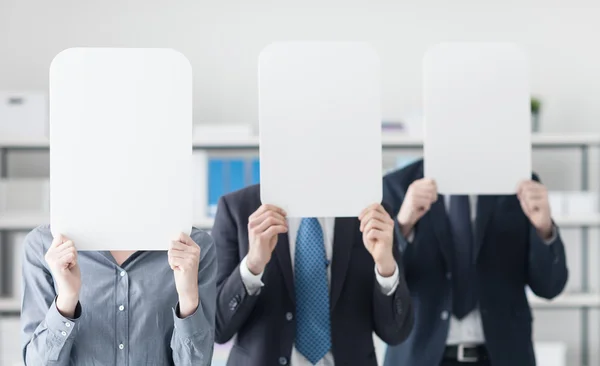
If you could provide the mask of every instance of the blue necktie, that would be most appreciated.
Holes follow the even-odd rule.
[[[297,350],[309,361],[314,365],[326,355],[331,348],[331,333],[329,292],[327,276],[327,261],[322,228],[317,218],[303,218],[298,231],[295,248],[295,257],[294,261],[295,277],[296,309],[296,336],[295,345]]]
[[[454,195],[450,197],[450,206],[448,212],[448,216],[452,232],[453,246],[453,261],[454,267],[453,272],[453,313],[460,320],[475,308],[477,302],[475,292],[475,269],[473,256],[474,246],[474,235],[472,227],[469,197],[466,195]]]

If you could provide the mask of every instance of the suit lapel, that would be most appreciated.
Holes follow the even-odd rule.
[[[494,210],[498,202],[498,196],[490,195],[483,195],[477,197],[477,203],[475,229],[475,244],[474,259],[477,259],[482,245],[484,240],[486,230],[491,218],[493,217]]]
[[[293,303],[295,303],[294,276],[293,278],[291,259],[290,252],[289,238],[287,233],[282,233],[284,234],[279,234],[277,244],[275,248],[275,254],[278,260],[285,284],[288,290],[288,293]]]
[[[335,218],[334,237],[331,268],[331,287],[330,300],[331,298],[330,308],[333,310],[340,296],[346,276],[353,244],[357,229],[356,224],[357,218],[354,217],[350,218]]]
[[[438,199],[431,207],[428,215],[426,215],[430,221],[428,224],[432,227],[438,240],[439,246],[448,267],[450,267],[452,262],[452,244],[450,228],[448,220],[443,196],[438,194]],[[421,226],[419,230],[424,230]]]

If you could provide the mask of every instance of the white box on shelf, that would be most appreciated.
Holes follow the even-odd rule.
[[[565,195],[565,202],[566,214],[571,215],[591,215],[599,213],[599,205],[600,205],[598,192],[592,192],[574,191],[572,192],[567,192]]]
[[[0,213],[13,212],[40,212],[45,213],[49,212],[50,199],[49,179],[25,178],[9,178],[0,180]]]
[[[21,359],[22,355],[20,351],[21,350],[20,337],[14,335],[20,334],[20,319],[15,317],[4,318],[0,318],[0,365],[5,366],[13,366],[24,365]]]
[[[255,134],[253,125],[249,124],[198,124],[194,126],[193,133],[194,141],[207,141],[209,142],[217,140],[226,140],[226,141],[239,139],[243,139],[254,136]]]
[[[193,177],[193,211],[194,225],[198,226],[201,223],[205,222],[207,215],[206,215],[208,203],[207,196],[208,198],[207,174],[208,170],[207,169],[208,156],[206,152],[202,151],[194,151],[192,160],[193,166],[192,179]]]
[[[549,191],[548,194],[549,203],[552,215],[557,216],[561,216],[566,214],[565,201],[565,197],[564,192],[558,191]]]
[[[28,140],[48,136],[48,117],[47,98],[45,93],[39,92],[16,92],[0,91],[0,136],[16,140]]]
[[[12,276],[11,281],[12,286],[10,295],[14,298],[21,299],[22,293],[22,269],[23,249],[27,232],[18,232],[13,235],[12,240],[11,255],[12,253],[12,261],[11,266],[8,267],[12,269],[10,275]]]
[[[535,349],[536,361],[538,365],[547,366],[567,366],[566,354],[567,356],[567,347],[564,343],[558,342],[535,342],[534,349]]]

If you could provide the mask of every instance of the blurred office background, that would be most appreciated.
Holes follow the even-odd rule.
[[[195,139],[196,219],[199,226],[209,229],[216,198],[226,192],[257,181],[257,57],[262,48],[276,40],[319,40],[366,41],[373,45],[381,56],[384,124],[384,169],[393,169],[421,155],[421,58],[428,47],[442,41],[512,41],[520,43],[530,55],[532,92],[541,102],[539,125],[533,137],[533,166],[551,191],[552,208],[566,243],[570,277],[565,295],[550,303],[533,299],[535,338],[540,366],[600,366],[600,249],[598,199],[600,160],[600,43],[600,2],[589,0],[455,0],[385,0],[320,0],[288,1],[122,0],[84,1],[0,0],[0,274],[0,366],[20,365],[19,319],[20,253],[24,232],[48,221],[48,145],[46,137],[48,67],[53,57],[64,48],[80,46],[107,47],[168,47],[178,49],[190,59],[194,70],[194,120],[198,127]],[[216,346],[215,365],[224,365],[228,347]]]

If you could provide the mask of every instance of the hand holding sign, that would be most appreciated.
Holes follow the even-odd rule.
[[[541,237],[548,240],[552,234],[552,222],[547,190],[541,183],[531,180],[526,180],[521,183],[517,190],[517,196],[519,199],[522,208],[525,214],[529,219],[531,223],[536,229]]]
[[[363,210],[359,216],[360,223],[360,229],[363,234],[363,242],[366,248],[373,258],[378,270],[379,274],[384,277],[388,277],[392,276],[396,268],[396,263],[393,254],[393,237],[394,221],[385,210],[381,204],[373,204]]]
[[[432,204],[438,200],[437,187],[436,182],[428,178],[424,178],[415,181],[410,185],[408,189],[397,218],[403,235],[407,237],[413,229],[416,224],[429,210]]]
[[[288,227],[285,211],[273,205],[263,205],[249,217],[248,229],[249,235],[249,251],[247,259],[247,265],[250,272],[256,275],[263,272],[265,266],[269,263],[273,251],[277,243],[278,235],[283,233],[287,233]]]
[[[79,299],[79,295],[81,287],[81,275],[77,259],[77,250],[73,242],[61,235],[57,235],[45,255],[45,260],[49,267],[56,285],[58,295],[56,301],[56,306],[62,315],[69,318],[74,318],[75,310]]]
[[[171,241],[171,245],[168,251],[168,258],[169,264],[174,272],[175,283],[177,291],[179,297],[180,317],[184,318],[193,314],[197,308],[199,303],[198,282],[198,275],[201,252],[200,247],[187,234],[181,233],[177,240]]]

